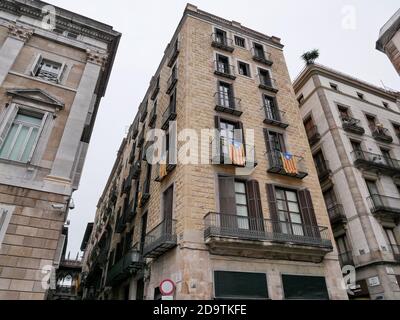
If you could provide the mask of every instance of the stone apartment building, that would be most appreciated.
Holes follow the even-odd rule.
[[[381,29],[379,34],[379,38],[376,44],[376,49],[386,54],[391,61],[400,76],[400,8],[387,22]]]
[[[321,65],[313,64],[306,67],[294,82],[294,87],[314,159],[338,249],[341,266],[354,265],[356,269],[357,288],[349,298],[366,299],[400,299],[400,223],[400,96],[398,92],[391,92]]]
[[[271,37],[203,11],[189,4],[150,84],[127,136],[122,142],[112,171],[98,204],[94,224],[89,224],[82,243],[84,250],[84,296],[88,299],[160,299],[160,282],[165,279],[172,279],[176,286],[174,299],[214,299],[239,298],[262,299],[348,299],[341,283],[342,275],[319,182],[284,58],[282,45],[279,38]],[[207,163],[197,164],[198,157],[193,150],[193,162],[184,163],[172,161],[187,153],[184,148],[187,134],[184,129],[194,130],[199,136],[202,128],[218,132],[195,143],[202,156],[208,153]],[[154,164],[151,155],[155,156],[152,128],[164,130],[166,134],[162,139],[162,162]],[[254,137],[248,138],[248,130],[254,130]]]
[[[17,0],[1,0],[0,5],[0,247],[0,299],[46,299],[46,287],[41,284],[48,278],[44,269],[57,268],[61,257],[65,236],[63,232],[72,194],[78,187],[87,149],[100,101],[104,95],[120,38],[120,34],[107,25],[57,7],[52,7],[41,1]],[[48,20],[54,23],[49,28]]]

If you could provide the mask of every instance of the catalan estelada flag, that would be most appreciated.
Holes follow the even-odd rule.
[[[229,144],[229,156],[232,162],[232,164],[241,166],[245,166],[246,162],[244,148],[243,144],[235,141],[234,141]]]
[[[161,178],[165,178],[163,177],[167,176],[167,165],[165,164],[160,163],[159,168],[159,177]]]
[[[298,172],[295,160],[292,154],[285,152],[286,153],[281,153],[281,156],[284,170],[289,174],[298,174]]]
[[[142,202],[142,194],[140,191],[138,194],[138,206],[140,209]]]

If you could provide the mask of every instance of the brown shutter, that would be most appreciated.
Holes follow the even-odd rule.
[[[320,238],[320,234],[314,210],[311,195],[309,189],[305,189],[298,192],[299,201],[303,222],[303,226],[305,234],[306,235]]]
[[[219,176],[219,196],[220,212],[221,216],[220,218],[221,228],[233,229],[234,231],[237,227],[237,220],[235,216],[236,214],[236,205],[234,183],[234,177],[229,177]]]
[[[222,156],[220,132],[221,128],[220,123],[221,123],[221,119],[219,116],[215,116],[214,120],[215,122],[215,129],[219,131],[218,132],[214,138],[213,146],[212,151],[212,156],[213,164],[217,164],[224,163],[223,160]]]
[[[170,186],[164,193],[164,205],[163,209],[165,234],[172,234],[172,228],[173,208],[173,186]]]
[[[280,232],[280,228],[278,212],[277,203],[276,197],[275,186],[271,184],[266,184],[266,188],[269,207],[269,214],[271,222],[270,221],[271,227],[267,226],[267,232],[268,232],[272,231],[270,230],[271,228],[273,232]]]
[[[259,185],[258,181],[254,180],[246,181],[247,195],[248,200],[249,220],[250,230],[264,231],[264,219],[263,214],[260,194]]]
[[[267,153],[271,151],[271,147],[269,137],[268,129],[264,129],[264,135],[266,146]]]

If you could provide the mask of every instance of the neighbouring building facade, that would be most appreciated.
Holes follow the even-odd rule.
[[[212,299],[241,298],[264,299],[348,299],[342,284],[342,275],[317,175],[286,65],[280,40],[249,29],[236,22],[217,17],[189,4],[157,70],[127,136],[123,141],[109,179],[98,204],[94,223],[89,225],[83,243],[85,251],[83,266],[84,299],[161,299],[160,281],[171,278],[176,286],[174,299]],[[198,152],[190,151],[193,162],[184,164],[178,161],[185,152],[186,134],[185,129],[195,130],[200,140],[195,143],[208,162],[199,164]],[[155,165],[151,160],[155,153],[152,144],[153,128],[165,131],[165,136],[160,140],[162,161]],[[210,129],[213,135],[200,139],[201,129]]]
[[[400,8],[387,22],[380,30],[379,38],[376,44],[376,49],[386,54],[391,61],[400,76]]]
[[[334,234],[340,260],[342,266],[355,265],[357,286],[350,298],[363,299],[400,299],[400,158],[400,96],[398,92],[391,92],[318,64],[311,64],[304,69],[294,82],[294,87],[315,163]]]
[[[72,194],[78,187],[87,149],[100,101],[104,94],[120,38],[120,34],[107,25],[40,1],[16,0],[2,0],[0,4],[0,247],[0,299],[45,299],[47,290],[42,281],[46,284],[46,271],[59,266],[65,239],[64,228]],[[53,21],[50,30],[48,21]]]

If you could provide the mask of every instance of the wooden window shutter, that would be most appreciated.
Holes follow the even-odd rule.
[[[253,230],[264,231],[264,220],[262,208],[260,192],[259,185],[258,181],[254,180],[246,181],[247,194],[248,202],[248,206],[250,221],[250,229]]]
[[[173,208],[173,186],[171,186],[165,191],[164,196],[164,205],[163,209],[164,221],[164,232],[167,234],[172,234],[172,228]]]
[[[42,61],[42,56],[43,55],[39,54],[35,57],[35,59],[32,65],[30,72],[32,76],[36,76],[36,72],[37,73],[39,68]]]
[[[236,212],[236,204],[234,184],[235,182],[234,177],[230,177],[220,176],[219,179],[219,193],[220,215],[221,213],[220,219],[220,223],[222,228],[233,229],[237,229],[237,219],[235,218]]]
[[[303,189],[298,192],[299,203],[301,211],[303,222],[303,227],[306,235],[320,238],[319,229],[314,210],[310,191],[307,189]]]
[[[271,150],[271,146],[269,137],[269,133],[268,129],[264,129],[263,132],[264,130],[264,135],[266,147],[267,152],[270,152]]]
[[[0,126],[1,133],[0,134],[0,147],[1,147],[7,136],[14,120],[17,114],[19,109],[16,105],[12,104],[5,110],[5,115],[3,120]]]
[[[63,63],[60,69],[60,71],[57,77],[57,82],[59,85],[62,81],[62,79],[66,71],[67,67],[66,63]]]
[[[275,186],[271,184],[266,184],[267,197],[269,206],[269,215],[271,222],[270,222],[272,226],[272,231],[276,232],[280,232],[280,228],[278,211],[277,204]]]

